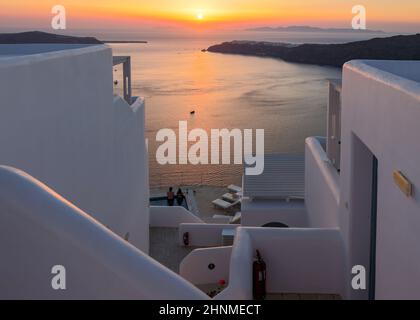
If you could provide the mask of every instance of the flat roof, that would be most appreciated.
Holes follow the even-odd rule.
[[[98,45],[99,44],[0,44],[0,58],[5,57],[11,57],[31,55],[59,51],[77,49]]]
[[[243,182],[244,191],[243,192],[244,197],[247,197],[255,199],[284,199],[288,198],[293,199],[304,199],[304,193],[305,159],[303,154],[269,154],[264,156],[264,171],[261,175],[255,176],[244,175]]]
[[[411,96],[420,101],[420,61],[388,60],[353,60],[344,64],[344,68],[360,74],[367,78],[375,80]]]

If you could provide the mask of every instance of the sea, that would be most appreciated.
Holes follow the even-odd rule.
[[[163,143],[155,141],[157,132],[162,129],[173,129],[177,134],[179,121],[187,121],[188,131],[197,128],[205,129],[210,134],[210,129],[264,129],[265,153],[303,153],[305,138],[309,136],[321,136],[326,134],[326,113],[328,94],[328,79],[340,79],[342,75],[339,68],[291,63],[279,59],[203,52],[208,47],[225,41],[238,40],[264,41],[294,43],[341,43],[368,39],[379,36],[387,36],[383,34],[317,32],[260,32],[243,31],[206,34],[195,33],[186,35],[178,34],[152,33],[136,34],[136,39],[146,40],[148,43],[127,43],[111,44],[114,55],[130,55],[132,60],[132,81],[133,95],[146,97],[146,135],[148,140],[150,184],[151,188],[204,185],[215,186],[224,186],[232,183],[240,185],[243,172],[242,165],[235,164],[213,165],[174,164],[160,165],[156,158],[157,148]],[[119,81],[115,88],[117,94],[121,94],[122,70],[118,67],[114,72],[114,79]]]

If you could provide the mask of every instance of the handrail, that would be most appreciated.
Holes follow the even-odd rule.
[[[123,87],[124,99],[130,106],[132,102],[132,91],[131,70],[131,57],[129,56],[113,56],[113,66],[120,65],[118,64],[123,64]]]
[[[204,221],[183,207],[179,206],[171,206],[173,207],[165,206],[150,206],[150,227],[161,227],[178,228],[180,224],[185,223],[204,223]]]

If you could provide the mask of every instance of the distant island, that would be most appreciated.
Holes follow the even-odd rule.
[[[131,40],[105,40],[101,41],[93,37],[83,37],[69,36],[49,33],[38,31],[28,31],[30,32],[12,33],[0,33],[0,44],[66,44],[93,44],[116,43],[147,43],[147,41]]]
[[[285,61],[299,63],[311,64],[340,67],[345,63],[351,60],[358,59],[397,60],[420,60],[420,34],[403,36],[403,35],[384,38],[375,38],[370,40],[353,42],[342,44],[304,44],[298,45],[282,43],[250,41],[237,41],[227,42],[209,47],[206,51],[217,53],[246,55],[264,57],[280,58]]]
[[[149,41],[139,40],[102,40],[103,43],[111,43],[117,44],[130,43],[134,43],[147,44],[148,42]]]
[[[375,34],[385,33],[384,31],[376,30],[363,29],[341,28],[324,28],[308,26],[289,26],[283,27],[261,27],[246,29],[246,31],[269,32],[320,32],[343,33],[377,33]]]

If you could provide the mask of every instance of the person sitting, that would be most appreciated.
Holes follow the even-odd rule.
[[[173,191],[173,189],[174,188],[170,187],[168,192],[167,193],[167,198],[168,206],[172,206],[174,205],[174,201],[175,195]]]
[[[185,197],[181,189],[182,188],[179,188],[176,195],[177,203],[180,207],[181,206],[183,202]]]

